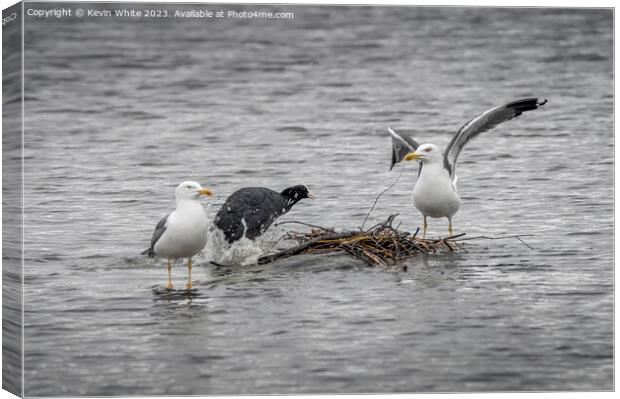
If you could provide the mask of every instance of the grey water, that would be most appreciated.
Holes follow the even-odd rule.
[[[294,12],[294,19],[193,18],[25,18],[24,250],[25,392],[26,396],[237,394],[612,390],[613,386],[613,14],[611,10],[512,8],[158,5],[169,10],[263,10]],[[358,228],[379,193],[399,179],[379,200],[366,226],[378,223],[395,212],[401,229],[415,232],[422,220],[409,199],[418,171],[412,162],[388,172],[391,147],[387,126],[444,147],[461,125],[487,108],[524,97],[547,97],[547,105],[501,125],[467,144],[457,168],[462,205],[454,220],[455,231],[468,237],[521,235],[527,246],[515,238],[467,241],[460,250],[416,257],[393,267],[370,267],[345,255],[305,255],[265,265],[214,267],[207,252],[195,257],[193,292],[164,293],[165,261],[141,256],[159,219],[174,208],[173,190],[182,180],[196,180],[216,194],[203,202],[211,218],[232,191],[244,186],[264,186],[279,190],[294,184],[306,184],[319,198],[300,202],[282,219],[345,229]],[[447,221],[430,219],[430,236],[446,236]],[[186,267],[176,264],[173,277],[176,287],[185,286]],[[300,224],[279,225],[274,234],[308,229]],[[84,9],[112,10],[119,5],[90,3]],[[35,3],[39,10],[61,5]]]

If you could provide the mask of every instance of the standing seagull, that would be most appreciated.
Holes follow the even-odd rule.
[[[150,248],[144,252],[151,256],[156,254],[167,258],[168,280],[166,288],[172,289],[171,272],[173,258],[187,258],[188,275],[187,290],[192,288],[191,272],[192,268],[192,257],[202,250],[206,244],[208,221],[204,210],[198,199],[202,195],[212,196],[212,192],[208,189],[193,181],[186,181],[177,186],[175,190],[176,208],[173,212],[164,217],[157,225],[153,234]]]
[[[392,138],[393,148],[391,169],[394,165],[404,159],[406,161],[417,160],[420,164],[418,179],[412,194],[414,206],[423,214],[423,237],[425,237],[427,226],[427,217],[448,219],[448,231],[452,236],[452,217],[459,210],[460,202],[456,187],[457,179],[455,171],[458,156],[467,142],[478,135],[493,128],[499,124],[518,116],[527,111],[534,110],[545,104],[548,100],[535,98],[526,98],[490,109],[468,122],[459,129],[450,142],[443,154],[437,145],[429,143],[419,144],[414,140],[404,135],[400,135],[388,128]]]

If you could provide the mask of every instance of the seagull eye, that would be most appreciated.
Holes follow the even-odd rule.
[[[187,185],[186,187],[191,189],[193,187],[191,185]]]
[[[423,150],[425,152],[431,152],[432,151],[432,147],[429,147]]]

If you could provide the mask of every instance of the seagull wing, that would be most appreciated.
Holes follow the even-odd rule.
[[[388,130],[392,138],[392,159],[390,169],[391,171],[394,165],[402,161],[407,154],[417,149],[420,144],[410,137],[404,134],[400,134],[395,132],[392,128],[388,127]]]
[[[520,115],[524,112],[534,110],[546,103],[547,99],[531,98],[526,98],[490,109],[471,120],[461,127],[454,136],[448,145],[444,154],[444,166],[448,171],[451,177],[455,177],[455,169],[457,160],[460,153],[467,142],[478,135],[489,130],[502,123]]]
[[[167,223],[169,218],[170,214],[168,214],[158,222],[152,237],[151,240],[151,245],[149,249],[145,250],[142,254],[145,254],[152,258],[155,255],[154,248],[156,244],[166,230]]]

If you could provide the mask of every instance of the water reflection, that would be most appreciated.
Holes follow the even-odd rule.
[[[180,321],[184,319],[189,319],[204,318],[208,312],[207,304],[209,297],[203,293],[201,288],[194,288],[190,290],[180,290],[168,289],[162,286],[153,286],[152,290],[153,296],[153,305],[151,315],[152,316],[173,321]]]

